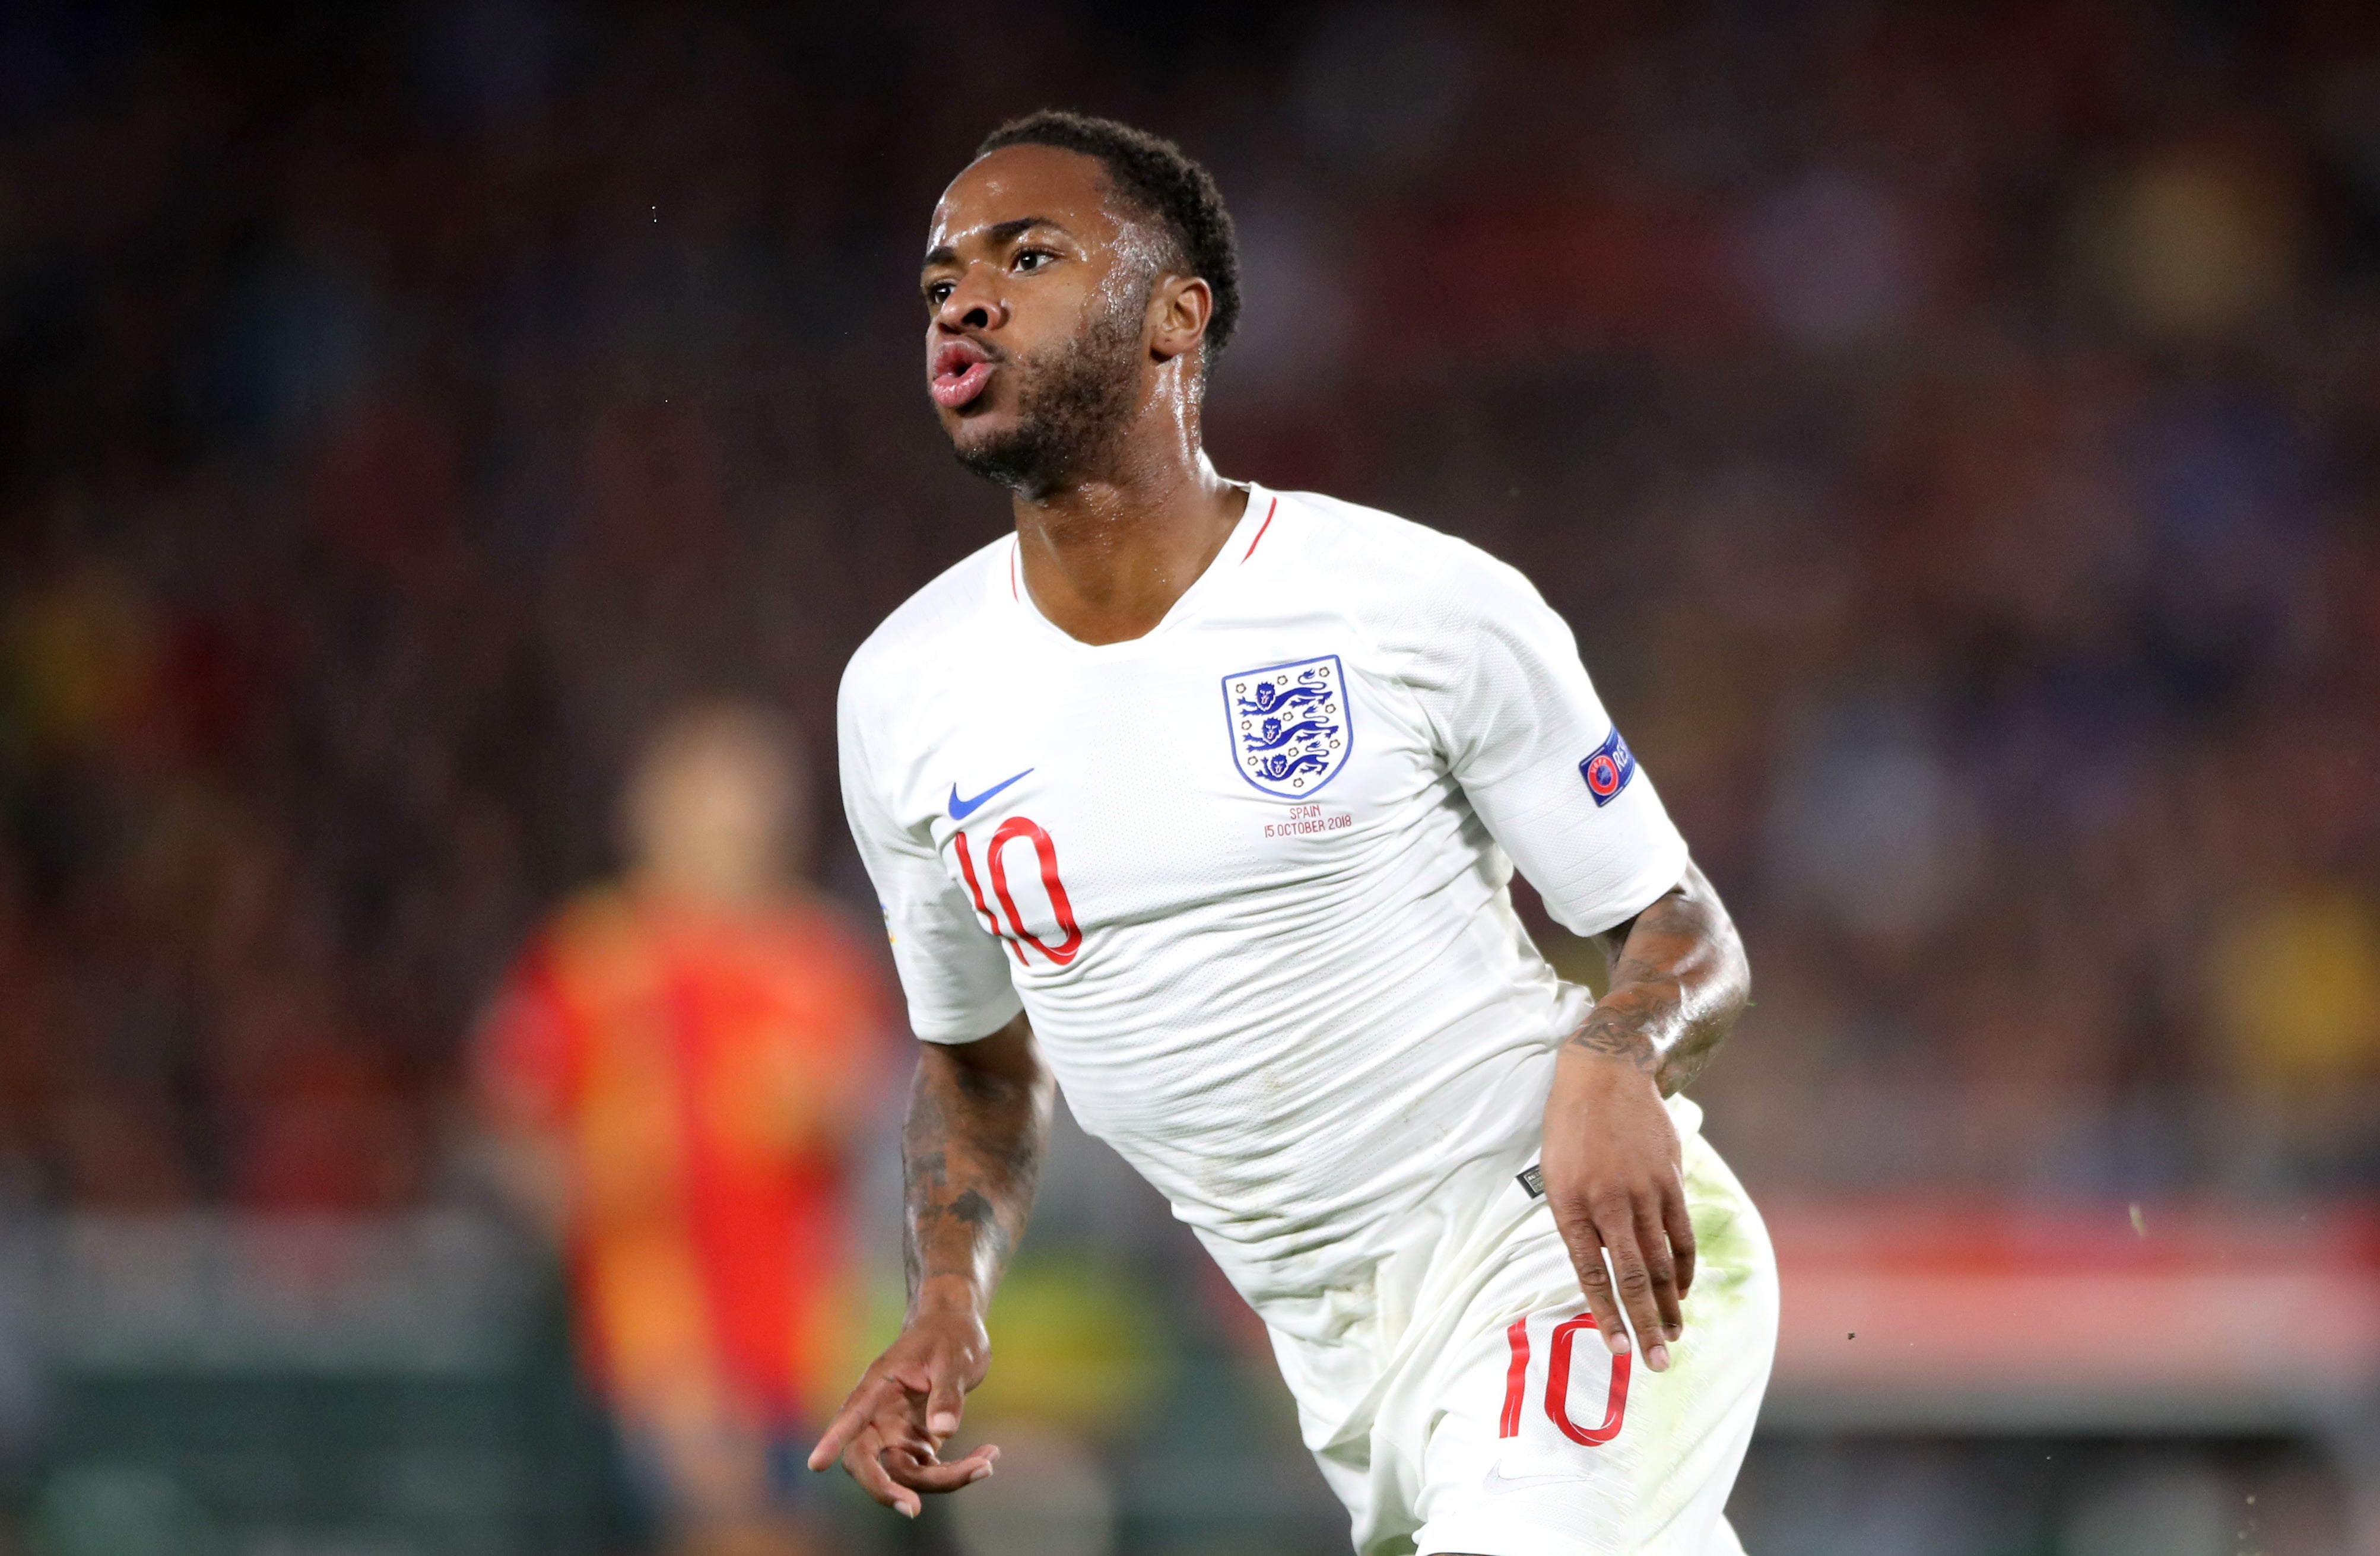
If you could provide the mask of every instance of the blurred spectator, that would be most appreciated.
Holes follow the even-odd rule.
[[[784,728],[753,706],[721,702],[683,711],[662,726],[638,767],[624,810],[631,863],[625,881],[585,892],[553,917],[518,963],[480,1033],[480,1089],[519,1192],[564,1239],[574,1274],[582,1348],[675,1551],[772,1555],[820,1550],[798,1495],[808,1432],[839,1400],[855,1353],[858,1295],[846,1240],[846,1152],[883,1077],[887,1013],[873,949],[799,882],[811,818]]]

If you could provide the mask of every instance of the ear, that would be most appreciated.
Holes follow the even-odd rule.
[[[1200,278],[1169,274],[1161,275],[1152,290],[1149,305],[1149,351],[1160,364],[1195,350],[1202,340],[1213,310],[1213,294],[1208,283]]]

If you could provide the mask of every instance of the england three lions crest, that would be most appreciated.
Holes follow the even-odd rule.
[[[1286,798],[1303,797],[1323,786],[1343,768],[1353,748],[1352,716],[1342,660],[1334,654],[1236,673],[1221,679],[1236,767],[1243,778],[1265,794]]]

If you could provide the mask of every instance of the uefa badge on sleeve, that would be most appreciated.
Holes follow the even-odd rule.
[[[1234,673],[1221,681],[1235,766],[1244,779],[1262,792],[1281,798],[1300,798],[1321,788],[1345,765],[1353,745],[1352,719],[1342,664],[1336,654]]]
[[[1625,787],[1634,773],[1636,766],[1633,754],[1615,726],[1602,745],[1578,765],[1580,773],[1596,805],[1599,808],[1607,804]]]

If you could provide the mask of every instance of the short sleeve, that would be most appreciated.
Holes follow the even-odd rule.
[[[1598,933],[1641,911],[1680,881],[1687,864],[1687,846],[1599,700],[1567,626],[1518,571],[1460,542],[1461,563],[1439,572],[1412,644],[1409,683],[1421,701],[1449,767],[1484,824],[1543,897],[1553,918],[1579,935]]]
[[[848,821],[881,907],[894,961],[917,1037],[933,1042],[966,1042],[985,1038],[1007,1024],[1022,1008],[1004,961],[1001,942],[988,930],[946,872],[929,838],[898,822],[872,767],[858,699],[847,675],[839,702],[838,730],[840,776]]]

